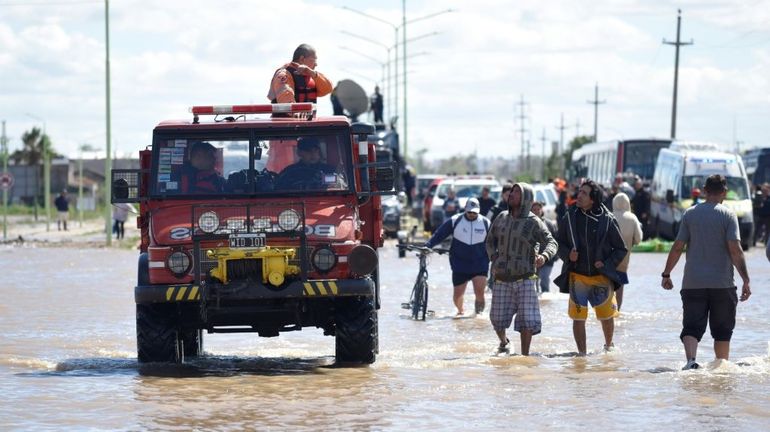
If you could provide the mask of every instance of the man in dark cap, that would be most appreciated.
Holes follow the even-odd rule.
[[[276,181],[276,188],[281,189],[304,189],[320,187],[325,183],[336,183],[337,181],[334,167],[321,161],[322,160],[321,143],[317,137],[300,137],[297,141],[297,155],[299,159],[296,163],[289,165],[280,172]],[[327,174],[335,176],[335,180],[325,178]]]

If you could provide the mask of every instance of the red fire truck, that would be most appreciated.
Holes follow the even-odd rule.
[[[375,131],[370,124],[352,123],[345,117],[316,118],[314,103],[228,106],[195,106],[188,120],[162,122],[154,128],[152,145],[140,153],[141,170],[112,170],[112,202],[139,202],[141,240],[135,296],[138,357],[140,362],[182,362],[185,358],[203,354],[203,333],[253,332],[263,337],[277,336],[281,333],[314,326],[335,337],[337,363],[373,364],[378,348],[377,312],[380,302],[377,248],[382,246],[381,195],[393,194],[394,165],[376,162],[374,146],[366,138]]]

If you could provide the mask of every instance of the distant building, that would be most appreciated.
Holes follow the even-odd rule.
[[[16,165],[12,163],[8,165],[8,170],[14,178],[14,185],[9,191],[8,199],[10,204],[32,205],[36,202],[43,206],[44,189],[43,184],[44,178],[43,165],[30,165],[22,164]],[[78,159],[57,158],[51,161],[51,193],[52,199],[62,190],[67,189],[74,203],[77,198],[77,194],[81,179],[81,175],[78,171]],[[82,178],[84,192],[96,197],[104,182],[104,159],[84,159]],[[140,167],[139,159],[113,159],[112,164],[113,168],[126,169],[136,169]],[[100,203],[104,197],[98,197]]]

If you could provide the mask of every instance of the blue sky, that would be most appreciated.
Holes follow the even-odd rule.
[[[575,135],[575,122],[580,121],[580,134],[593,133],[593,108],[585,102],[593,97],[594,82],[600,83],[600,98],[608,101],[599,111],[599,138],[668,136],[670,125],[674,49],[661,44],[661,39],[674,40],[677,8],[683,9],[683,40],[695,39],[695,45],[682,48],[677,137],[713,141],[732,147],[735,138],[746,147],[769,146],[766,120],[770,115],[770,0],[750,1],[691,0],[650,2],[640,0],[470,1],[407,1],[407,20],[451,8],[457,11],[409,24],[407,37],[439,33],[408,44],[409,53],[427,53],[413,58],[408,63],[408,151],[425,148],[430,159],[477,151],[480,156],[516,156],[520,151],[514,107],[521,94],[529,102],[525,127],[537,153],[543,128],[549,141],[558,138],[557,126],[562,112],[569,127],[564,136]],[[135,154],[150,143],[152,127],[163,119],[186,117],[191,104],[264,103],[270,76],[300,42],[312,43],[318,49],[319,69],[334,81],[350,77],[370,92],[381,77],[380,64],[341,48],[348,47],[386,62],[386,49],[339,32],[345,30],[391,45],[394,35],[391,27],[340,8],[345,5],[399,24],[401,17],[401,1],[287,1],[276,4],[256,0],[186,1],[115,0],[110,3],[113,145],[119,154]],[[19,148],[21,133],[44,120],[57,150],[75,157],[78,145],[85,142],[104,149],[104,3],[74,0],[0,0],[0,119],[6,119],[11,149]],[[327,97],[318,102],[322,114],[332,112]]]

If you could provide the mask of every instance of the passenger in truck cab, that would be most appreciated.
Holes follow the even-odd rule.
[[[203,194],[220,193],[224,191],[225,179],[215,170],[216,160],[216,149],[211,143],[199,141],[193,144],[189,152],[189,160],[182,166],[181,185],[181,192],[193,194],[199,193]]]
[[[322,161],[321,145],[320,140],[316,137],[300,137],[297,141],[297,155],[299,160],[295,163],[287,166],[280,172],[276,180],[276,189],[306,189],[319,188],[326,183],[337,183],[336,169],[332,166]]]
[[[311,102],[316,104],[317,98],[330,94],[333,87],[329,79],[315,69],[317,65],[317,57],[315,49],[307,44],[301,44],[294,50],[292,61],[278,68],[273,76],[267,97],[273,103]]]

